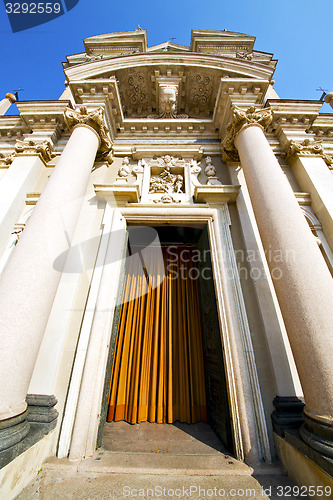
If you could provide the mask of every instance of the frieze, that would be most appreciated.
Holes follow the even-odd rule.
[[[100,137],[101,143],[96,157],[96,161],[108,161],[108,163],[113,163],[113,156],[114,152],[112,143],[107,134],[108,131],[105,126],[104,121],[104,109],[100,107],[88,113],[86,106],[82,106],[77,110],[73,110],[69,108],[66,108],[65,113],[65,121],[68,128],[71,129],[76,125],[80,124],[84,124],[88,125],[94,129]]]
[[[253,54],[252,53],[240,52],[236,52],[236,58],[242,59],[245,60],[250,60],[250,62],[253,58]]]

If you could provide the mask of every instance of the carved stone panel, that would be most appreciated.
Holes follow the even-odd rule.
[[[144,162],[144,178],[143,185],[142,202],[149,203],[180,203],[189,202],[191,198],[190,179],[190,168],[191,162],[181,158],[164,155],[166,156],[150,159]]]

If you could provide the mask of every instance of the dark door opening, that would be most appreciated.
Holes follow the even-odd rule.
[[[207,229],[188,227],[164,226],[152,228],[157,232],[158,238],[156,242],[145,241],[144,228],[130,226],[128,255],[112,367],[107,421],[123,420],[130,423],[147,422],[171,423],[176,421],[191,424],[201,421],[207,421],[230,452],[233,448],[227,389],[222,350]]]

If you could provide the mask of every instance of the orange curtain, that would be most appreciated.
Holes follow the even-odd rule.
[[[124,420],[132,424],[144,421],[163,423],[171,423],[177,420],[189,423],[207,420],[206,403],[198,281],[199,270],[194,267],[192,256],[194,250],[190,247],[163,247],[163,256],[161,260],[161,248],[150,248],[148,253],[146,248],[144,260],[149,265],[142,266],[143,259],[139,251],[128,259],[111,377],[108,421]]]

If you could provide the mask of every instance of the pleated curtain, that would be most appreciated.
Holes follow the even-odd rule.
[[[191,423],[207,420],[201,324],[200,315],[198,269],[194,269],[193,247],[172,246],[172,252],[166,247],[162,247],[161,259],[161,247],[145,249],[144,263],[139,250],[127,260],[126,270],[111,377],[109,400],[108,422],[123,420],[132,424],[144,421],[163,423],[170,423],[177,421]]]

